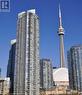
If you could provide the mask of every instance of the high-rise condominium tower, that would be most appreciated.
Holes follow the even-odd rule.
[[[62,25],[62,18],[61,14],[60,5],[59,6],[59,28],[58,33],[60,40],[60,67],[64,67],[65,66],[64,59],[64,44],[63,39],[64,33],[64,29]]]
[[[7,77],[10,77],[10,95],[12,95],[14,88],[14,75],[15,63],[15,59],[16,45],[16,39],[12,40],[11,41],[11,47],[9,53],[9,58],[7,68]]]
[[[72,46],[68,52],[68,56],[67,57],[68,61],[68,65],[69,77],[69,84],[71,89],[76,90],[82,91],[82,45],[78,45],[76,46]]]
[[[53,76],[52,72],[53,74],[52,67],[52,63],[50,59],[41,59],[40,62],[40,88],[43,89],[48,89],[52,87],[53,85]]]
[[[39,19],[35,12],[35,9],[31,10],[30,10],[26,12],[22,12],[18,14],[17,27],[17,36],[16,51],[16,60],[15,73],[14,94],[17,95],[39,95],[40,80],[39,77],[40,76],[39,73]]]

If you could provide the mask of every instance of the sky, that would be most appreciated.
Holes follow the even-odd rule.
[[[64,37],[65,56],[65,63],[67,66],[67,52],[70,48],[70,47],[75,45],[82,44],[82,0],[10,0],[10,12],[0,12],[0,66],[2,70],[2,76],[5,77],[6,75],[8,61],[9,55],[9,50],[11,46],[10,42],[11,40],[16,38],[17,26],[17,14],[23,11],[26,11],[30,9],[36,9],[36,13],[39,17],[40,21],[40,58],[50,58],[52,61],[53,66],[58,67],[60,63],[59,52],[59,37],[57,31],[58,33],[58,26],[59,22],[58,15],[58,7],[60,2],[62,14],[62,20],[65,34]]]

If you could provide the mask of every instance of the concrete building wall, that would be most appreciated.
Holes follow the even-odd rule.
[[[9,95],[10,85],[10,78],[0,78],[0,95]]]

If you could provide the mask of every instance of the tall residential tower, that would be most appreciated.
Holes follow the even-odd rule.
[[[40,88],[43,89],[48,89],[52,87],[53,85],[53,76],[52,72],[53,74],[52,67],[52,63],[50,59],[41,59],[40,62]]]
[[[26,12],[22,12],[18,14],[17,27],[17,35],[16,50],[16,60],[15,73],[14,94],[17,95],[39,95],[40,82],[39,67],[39,19],[35,12],[35,9],[31,9],[33,10],[29,10]]]
[[[68,52],[68,56],[67,57],[68,61],[68,65],[69,77],[69,84],[71,89],[76,90],[82,91],[82,45],[78,45],[76,46],[72,46]]]
[[[59,28],[58,33],[60,40],[60,67],[65,67],[64,58],[64,44],[63,39],[64,33],[64,29],[62,25],[62,19],[60,6],[59,4]]]
[[[12,95],[14,88],[14,75],[15,63],[15,59],[16,45],[16,39],[12,40],[11,41],[11,47],[9,53],[9,58],[7,68],[7,77],[11,78],[10,79],[10,95]]]

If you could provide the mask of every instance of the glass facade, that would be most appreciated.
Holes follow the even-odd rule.
[[[43,89],[48,89],[52,87],[53,85],[53,81],[52,68],[52,63],[50,59],[41,59],[40,62],[40,88]]]
[[[9,52],[9,60],[8,60],[8,65],[7,65],[7,77],[9,77],[10,78],[10,92],[11,94],[10,95],[12,95],[13,91],[14,88],[13,88],[13,85],[14,85],[15,53],[16,52],[16,40],[12,40],[11,42],[13,42],[13,43],[11,44],[11,47]],[[14,41],[14,42],[13,41]]]
[[[30,10],[26,12],[22,12],[18,14],[17,27],[17,37],[16,52],[16,61],[15,72],[14,79],[15,77],[14,86],[14,94],[17,95],[39,95],[40,82],[38,81],[40,81],[39,72],[39,19],[37,15],[35,14],[35,10]]]
[[[79,46],[75,46],[71,47],[69,51],[68,52],[67,58],[68,60],[68,64],[69,76],[69,80],[70,88],[76,90],[82,91],[82,45],[77,45]]]

